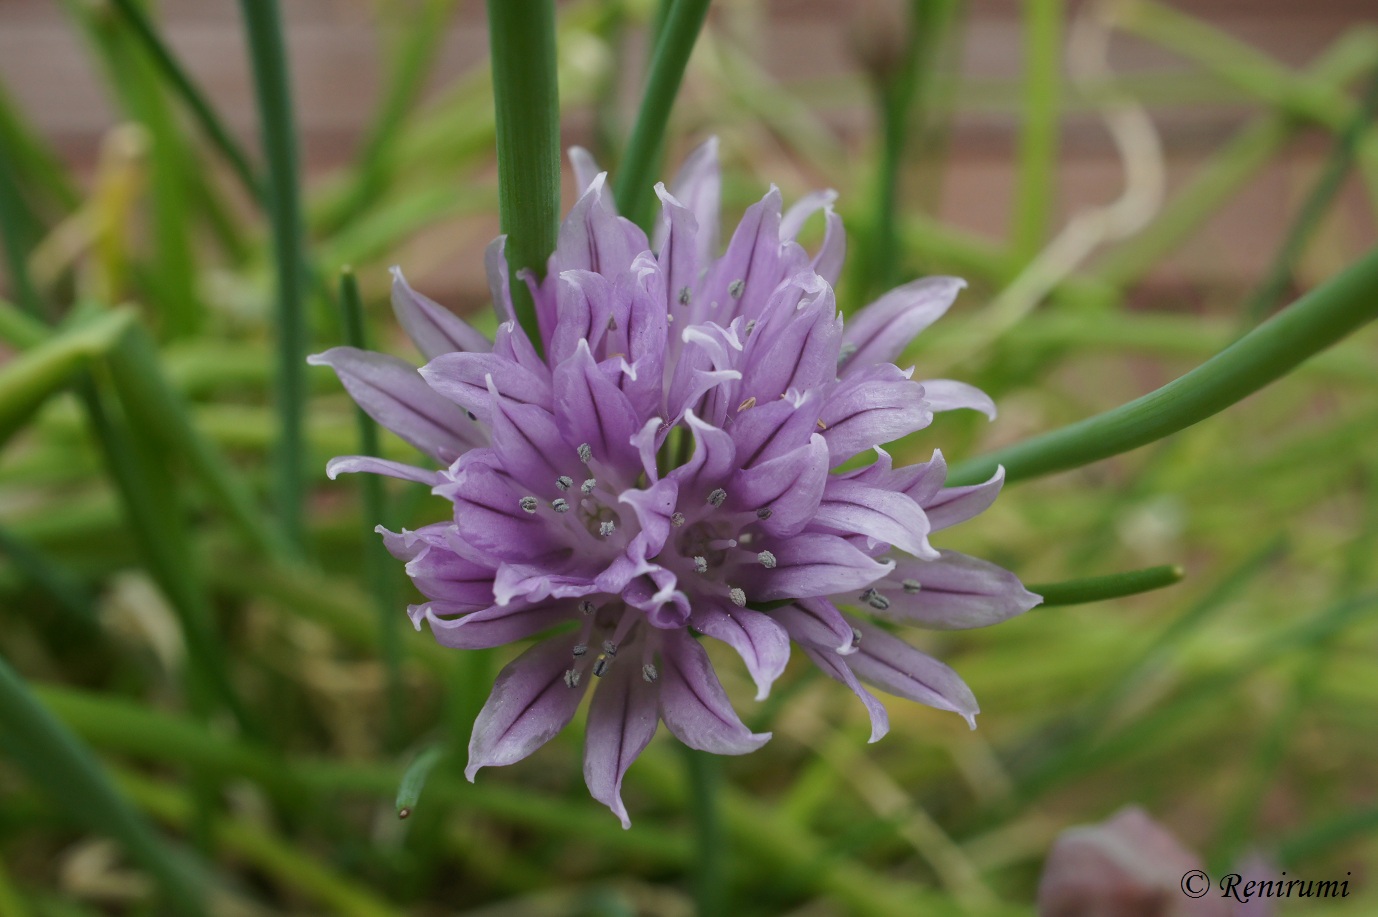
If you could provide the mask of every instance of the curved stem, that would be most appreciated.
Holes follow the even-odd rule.
[[[1094,602],[1127,596],[1170,586],[1180,581],[1186,573],[1180,565],[1173,564],[1055,583],[1031,585],[1026,588],[1044,598],[1040,607],[1061,606]]]
[[[1018,480],[1074,468],[1128,451],[1173,434],[1232,405],[1288,373],[1299,364],[1378,316],[1378,252],[1376,248],[1343,272],[1303,296],[1282,313],[1252,331],[1189,373],[1134,401],[1082,421],[957,465],[948,479],[951,485],[975,483],[987,479],[999,464],[1005,466],[1008,480]]]

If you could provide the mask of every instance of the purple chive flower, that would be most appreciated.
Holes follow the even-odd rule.
[[[937,411],[968,407],[994,416],[991,399],[971,386],[948,380],[916,381],[892,362],[914,336],[942,315],[964,284],[954,278],[926,278],[893,290],[843,324],[831,288],[843,263],[844,237],[831,192],[810,195],[784,213],[775,187],[747,211],[721,257],[717,257],[720,183],[715,140],[692,152],[670,190],[657,184],[662,210],[654,242],[616,211],[603,176],[581,149],[571,154],[583,194],[565,221],[543,282],[524,276],[535,299],[543,359],[514,319],[501,238],[486,258],[495,307],[503,320],[492,342],[395,276],[393,302],[399,321],[429,362],[418,371],[398,358],[340,347],[310,358],[335,369],[346,389],[373,418],[444,466],[436,472],[370,457],[337,457],[327,473],[369,471],[425,483],[455,504],[453,518],[384,538],[428,601],[408,609],[415,626],[425,620],[441,645],[458,648],[493,647],[548,633],[503,670],[473,729],[467,773],[523,759],[563,729],[592,685],[584,770],[589,790],[629,825],[619,792],[624,773],[663,722],[678,739],[693,748],[724,754],[752,752],[771,737],[749,731],[734,711],[696,634],[724,641],[740,654],[763,699],[786,665],[792,639],[826,673],[854,690],[870,711],[873,742],[888,731],[887,713],[862,683],[975,720],[977,701],[955,671],[905,643],[872,620],[942,629],[981,627],[1021,614],[1039,601],[1010,573],[982,560],[930,546],[929,535],[984,511],[1002,487],[1003,471],[982,485],[944,488],[944,457],[897,469],[880,445],[927,426]],[[810,256],[794,239],[807,218],[821,210],[827,230],[820,249]],[[874,451],[874,462],[855,471],[834,472],[846,460]]]

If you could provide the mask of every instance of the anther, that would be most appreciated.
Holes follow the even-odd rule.
[[[707,561],[705,557],[697,554],[693,559],[696,572],[701,574],[707,572]]]
[[[560,475],[556,481],[557,488],[562,491],[567,491],[573,484],[573,479],[566,475]]]
[[[753,319],[747,322],[744,331],[744,336],[749,337],[757,325],[757,320]]]
[[[601,678],[605,673],[609,664],[608,658],[601,654],[595,661],[592,670],[594,675]]]
[[[739,607],[745,607],[747,601],[744,591],[738,587],[732,587],[729,592],[729,597],[733,604]]]
[[[839,351],[838,362],[840,363],[851,357],[858,349],[856,343],[848,342],[842,344]]]
[[[681,288],[678,294],[678,301],[680,305],[687,306],[691,300],[691,292],[690,287],[686,286]]]
[[[922,587],[919,581],[912,579],[904,579],[902,582],[903,591],[908,594],[916,594],[920,592]]]
[[[680,512],[674,512],[671,517],[671,522],[673,526],[680,527],[684,525],[686,520],[684,514]]]
[[[740,297],[744,289],[744,280],[740,279],[732,281],[728,288],[729,295],[735,299]]]
[[[587,464],[591,462],[592,456],[591,446],[587,443],[581,443],[576,450],[579,458],[582,463]]]
[[[585,615],[592,615],[596,609],[594,604],[591,600],[584,599],[579,602],[578,608],[581,613]]]
[[[610,315],[609,317],[607,326],[608,330],[617,330],[618,326],[616,320],[615,315]]]
[[[617,653],[617,645],[610,640],[608,640],[603,642],[602,649],[605,654],[610,657],[615,657]]]
[[[537,510],[539,503],[536,497],[529,495],[522,497],[518,504],[525,512],[534,514]]]
[[[609,520],[601,522],[599,528],[600,535],[604,537],[611,536],[615,530],[615,523]]]
[[[653,683],[657,681],[659,676],[656,668],[652,663],[648,663],[642,666],[642,674],[645,681],[649,683]]]
[[[759,508],[756,513],[758,519],[765,520],[769,519],[773,514],[773,510],[768,507]]]
[[[852,629],[852,637],[851,648],[856,649],[860,644],[863,636],[860,630],[854,627]]]
[[[870,604],[874,597],[879,595],[878,591],[874,587],[866,589],[859,597],[859,600]]]
[[[707,501],[714,507],[721,507],[725,501],[727,497],[726,491],[722,488],[716,488],[708,494]]]
[[[577,669],[568,669],[564,675],[564,681],[567,686],[572,689],[579,685],[581,676]]]
[[[891,605],[890,600],[882,594],[877,592],[867,600],[867,604],[873,608],[879,610],[884,611],[889,609]]]
[[[586,654],[588,649],[587,644],[576,644],[572,650],[572,655],[575,657],[580,657]]]
[[[588,478],[581,485],[581,492],[586,496],[592,493],[597,486],[597,480],[593,478]]]
[[[755,396],[750,396],[740,403],[737,409],[739,413],[755,406],[757,400]]]
[[[828,428],[826,424],[821,419],[817,419],[816,423],[819,430],[826,431]]]
[[[563,498],[557,498],[551,504],[553,509],[558,513],[564,513],[568,511],[570,507],[568,501]]]
[[[478,420],[477,416],[474,412],[470,410],[466,410],[466,413],[469,419],[476,422]]]
[[[777,558],[771,551],[762,551],[757,556],[758,561],[767,569],[774,569],[777,565]]]

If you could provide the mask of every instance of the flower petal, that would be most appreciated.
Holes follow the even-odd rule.
[[[832,289],[816,275],[809,275],[809,280],[798,306],[783,313],[772,314],[765,330],[757,329],[757,338],[748,340],[748,347],[743,356],[741,395],[764,404],[775,401],[790,388],[806,392],[835,378],[843,320],[837,315]]]
[[[342,456],[331,459],[326,466],[326,474],[333,481],[341,474],[354,473],[374,473],[414,482],[434,485],[442,479],[438,472],[402,463],[369,456]]]
[[[698,230],[695,240],[698,264],[706,265],[717,255],[719,236],[721,177],[718,155],[718,138],[711,137],[688,154],[669,187],[671,194],[693,214]]]
[[[659,707],[661,716],[672,733],[689,747],[718,754],[743,754],[756,750],[772,737],[770,733],[754,734],[742,723],[733,709],[713,669],[707,654],[697,642],[681,629],[664,631],[662,640]]]
[[[564,677],[570,662],[568,637],[560,636],[536,644],[504,668],[497,677],[492,693],[477,717],[469,745],[469,760],[464,774],[471,783],[481,767],[507,765],[525,758],[556,735],[573,718],[585,690],[585,681],[570,688]]]
[[[587,443],[592,451],[593,458],[605,468],[634,477],[640,466],[638,453],[631,441],[641,426],[628,399],[600,370],[594,361],[586,342],[580,342],[574,356],[557,367],[554,376],[556,421],[571,449]]]
[[[893,561],[877,562],[839,536],[820,533],[806,532],[773,544],[770,548],[777,561],[774,568],[749,568],[746,590],[751,600],[759,602],[812,597],[849,592],[866,586],[889,573],[893,567]]]
[[[879,364],[857,371],[842,379],[827,393],[820,415],[833,464],[837,464],[863,451],[899,438],[929,425],[933,416],[921,386],[909,380],[904,372],[889,364]]]
[[[448,464],[471,447],[484,444],[482,435],[460,409],[430,389],[414,367],[396,357],[349,347],[336,347],[307,358],[308,364],[329,366],[334,369],[349,395],[374,420],[420,450]]]
[[[984,414],[989,420],[994,420],[997,412],[994,402],[986,393],[975,387],[959,381],[943,379],[931,379],[921,381],[924,391],[924,398],[932,410],[936,412],[960,409],[972,409]]]
[[[998,466],[996,471],[989,480],[981,484],[944,488],[939,490],[930,498],[922,504],[927,515],[932,531],[937,531],[971,519],[989,507],[998,495],[1004,482],[1005,472],[1003,466]]]
[[[1026,612],[1041,602],[1041,597],[1029,592],[1014,574],[990,562],[956,552],[943,550],[935,560],[899,560],[893,572],[877,588],[888,602],[888,609],[874,611],[876,615],[890,620],[943,630],[978,628],[998,623]]]
[[[919,279],[892,290],[859,311],[849,320],[843,335],[844,351],[849,352],[839,369],[840,374],[845,375],[873,364],[893,363],[916,336],[945,313],[966,283],[959,278],[938,276]]]
[[[853,480],[841,479],[829,476],[812,523],[840,534],[859,534],[867,536],[872,542],[889,544],[914,556],[936,558],[938,553],[928,544],[929,522],[924,511],[912,500],[902,494]]]
[[[851,625],[831,601],[820,598],[805,598],[771,611],[771,615],[785,628],[791,637],[802,644],[814,646],[841,654],[849,654],[855,651],[856,637]]]
[[[836,652],[822,647],[817,647],[805,644],[803,648],[805,652],[818,668],[830,677],[851,689],[863,703],[870,717],[871,727],[870,743],[876,743],[887,734],[890,728],[887,710],[877,698],[864,688],[843,657]]]
[[[576,193],[580,195],[587,191],[599,174],[604,171],[599,166],[592,154],[585,148],[576,145],[568,148],[567,155],[572,169]]]
[[[485,423],[491,423],[491,399],[488,381],[490,376],[503,398],[518,404],[531,404],[549,409],[552,402],[551,386],[548,382],[511,359],[492,353],[452,353],[438,356],[420,369],[420,375],[434,393],[460,406]]]
[[[613,277],[628,269],[636,254],[650,248],[645,234],[631,222],[617,215],[610,192],[606,187],[606,173],[600,173],[591,182],[560,226],[556,250],[551,257],[549,274],[556,276],[568,270],[586,270]]]
[[[585,781],[592,796],[609,807],[626,829],[631,823],[620,794],[623,777],[630,766],[651,741],[658,727],[658,686],[646,682],[641,670],[627,661],[610,667],[599,683],[588,711],[584,766]]]
[[[500,321],[515,321],[515,313],[511,298],[509,268],[505,255],[506,235],[500,235],[491,242],[485,250],[484,263],[494,309]]]
[[[398,266],[391,269],[393,279],[391,299],[395,315],[404,330],[424,356],[429,360],[440,354],[459,351],[486,352],[492,349],[492,342],[462,319],[429,298],[410,288]]]
[[[404,568],[419,590],[429,598],[454,604],[473,606],[470,610],[487,607],[494,602],[493,585],[494,571],[491,567],[460,556],[443,546],[429,545],[410,559]]]
[[[762,526],[767,532],[784,537],[801,531],[816,514],[828,479],[828,450],[822,436],[814,433],[808,444],[778,457],[744,470],[735,475],[727,488],[728,498],[733,509],[759,512]]]
[[[695,629],[733,647],[742,658],[758,689],[756,700],[763,700],[768,696],[771,684],[782,674],[789,658],[789,634],[768,615],[746,608],[725,607],[721,604],[699,602],[689,621]]]
[[[571,619],[571,610],[567,603],[560,602],[522,603],[504,605],[491,605],[456,619],[442,618],[427,608],[426,617],[436,641],[442,646],[459,649],[486,649],[505,645],[524,640]],[[566,636],[552,638],[552,642],[564,640],[564,657],[567,669],[573,640]]]
[[[859,678],[887,692],[940,709],[956,712],[974,729],[979,706],[968,686],[951,668],[877,627],[855,618],[849,618],[862,635],[857,652],[847,657],[846,663]]]

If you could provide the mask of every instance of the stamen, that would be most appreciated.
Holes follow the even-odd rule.
[[[881,611],[888,610],[891,605],[890,600],[882,594],[877,592],[866,601],[871,607]]]
[[[920,592],[922,587],[919,581],[912,579],[904,579],[902,582],[903,591],[908,594],[916,594]]]
[[[838,362],[840,363],[851,357],[858,349],[856,344],[852,342],[847,342],[842,344],[839,351]]]
[[[559,490],[566,491],[573,485],[573,479],[566,475],[560,475],[556,480],[556,485]]]
[[[478,419],[476,414],[472,411],[466,409],[466,413],[469,419],[476,422]]]
[[[580,643],[574,646],[572,650],[572,655],[577,658],[586,654],[588,649],[588,645]]]
[[[568,669],[564,675],[564,681],[567,686],[572,689],[579,685],[581,677],[580,672],[576,669]]]
[[[671,313],[667,313],[666,318],[667,324],[674,324],[674,315]]]
[[[680,512],[674,512],[671,517],[671,522],[673,526],[680,527],[684,525],[686,520],[684,514]]]
[[[760,552],[757,556],[758,561],[767,569],[774,569],[777,565],[777,557],[769,550]]]
[[[648,663],[642,666],[642,672],[644,680],[649,683],[653,683],[657,681],[659,676],[657,668],[652,663]]]
[[[716,488],[708,494],[707,501],[714,507],[721,507],[727,498],[727,492],[722,488]]]
[[[578,446],[577,451],[578,456],[581,462],[588,465],[592,459],[592,455],[591,446],[587,443],[583,443]]]
[[[750,396],[739,404],[737,410],[739,413],[749,409],[755,406],[757,400],[755,396]]]
[[[826,424],[819,418],[816,422],[818,428],[823,431],[826,431],[828,428]]]
[[[854,627],[852,629],[852,641],[851,646],[854,650],[860,645],[862,638],[862,634],[860,630]]]
[[[593,478],[588,478],[581,485],[581,492],[586,496],[592,493],[597,486],[597,480]]]
[[[728,288],[729,295],[735,299],[740,297],[744,289],[744,280],[740,279],[732,281]]]
[[[569,510],[570,506],[567,500],[563,498],[557,498],[551,504],[553,509],[558,513],[564,513]]]
[[[878,591],[874,587],[866,589],[859,597],[859,600],[870,604],[874,597],[879,595]]]
[[[732,587],[729,592],[729,597],[733,604],[739,607],[745,607],[747,601],[744,591],[738,587]]]
[[[735,539],[713,539],[708,542],[708,547],[714,550],[719,551],[729,550],[738,546],[738,541]]]
[[[610,663],[608,657],[604,655],[600,655],[595,661],[593,667],[593,674],[598,677],[602,677],[605,673]]]
[[[693,559],[696,572],[701,574],[707,572],[707,561],[705,557],[700,555],[695,555]]]
[[[520,507],[526,512],[534,514],[537,510],[539,503],[536,497],[529,495],[522,497],[519,502]]]
[[[769,507],[763,507],[758,509],[756,514],[759,519],[764,521],[770,518],[773,514],[773,510]]]
[[[748,321],[745,327],[744,334],[745,337],[749,337],[757,325],[757,320],[753,319]]]
[[[581,613],[585,615],[591,615],[595,612],[596,608],[592,601],[586,599],[579,601],[578,608]]]
[[[608,330],[617,330],[618,326],[616,320],[615,315],[610,315],[607,326]]]
[[[678,301],[680,305],[687,306],[691,300],[691,292],[690,287],[686,286],[681,288],[678,294]]]
[[[602,645],[602,649],[605,654],[610,657],[615,657],[617,653],[617,644],[610,640],[605,640]]]
[[[599,531],[601,536],[606,537],[611,536],[615,530],[615,523],[611,520],[600,522]]]

